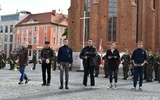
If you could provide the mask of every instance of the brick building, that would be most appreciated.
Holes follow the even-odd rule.
[[[35,14],[31,14],[23,20],[16,25],[16,33],[15,37],[16,43],[15,41],[16,47],[17,47],[23,43],[24,42],[28,42],[29,46],[29,57],[32,57],[33,53],[34,52],[35,52],[39,55],[36,56],[39,57],[40,56],[40,52],[44,45],[45,41],[50,41],[50,47],[57,51],[60,46],[61,46],[63,42],[63,38],[65,38],[66,37],[62,37],[62,33],[63,34],[65,29],[67,28],[68,24],[68,18],[62,14],[58,14],[54,9],[52,12],[41,13]]]
[[[85,29],[84,40],[85,42],[89,38],[93,39],[94,43],[94,44],[98,49],[99,42],[101,39],[103,43],[102,45],[105,51],[110,48],[110,43],[114,41],[115,42],[117,43],[117,47],[120,51],[124,51],[125,49],[123,48],[128,48],[131,52],[136,46],[137,41],[140,40],[144,42],[144,49],[149,50],[150,48],[154,52],[160,49],[159,45],[160,45],[160,32],[160,0],[71,0],[71,5],[69,9],[69,19],[68,26],[69,30],[68,31],[69,35],[68,37],[70,41],[69,43],[71,47],[72,47],[74,51],[79,51],[82,49],[83,43],[83,30],[84,22],[83,24],[84,10],[85,12],[85,17],[90,17],[85,19]]]

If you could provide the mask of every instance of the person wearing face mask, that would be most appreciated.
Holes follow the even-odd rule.
[[[50,42],[48,41],[45,42],[45,46],[42,50],[41,53],[42,67],[42,77],[43,81],[42,86],[50,86],[51,76],[51,61],[53,58],[53,51],[50,47]],[[47,72],[47,83],[46,80],[46,70]]]
[[[109,88],[117,89],[118,74],[118,68],[120,60],[120,57],[119,52],[116,48],[116,44],[114,42],[113,44],[112,42],[111,47],[108,51],[107,49],[106,56],[107,60],[108,59],[109,73],[109,80],[110,84]],[[114,87],[112,82],[113,80],[113,76],[115,80],[114,79],[115,83],[114,81]]]

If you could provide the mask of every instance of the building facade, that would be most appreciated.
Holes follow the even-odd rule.
[[[16,48],[17,48],[25,42],[28,42],[29,46],[29,58],[31,59],[34,51],[37,55],[37,58],[41,57],[40,56],[41,49],[44,47],[45,41],[50,41],[50,47],[57,51],[60,46],[61,46],[63,42],[62,42],[65,37],[62,37],[62,33],[63,34],[65,29],[67,28],[68,24],[68,18],[63,15],[64,14],[59,14],[54,10],[51,12],[42,13],[36,14],[31,14],[23,20],[16,25],[16,43],[15,41]]]
[[[130,52],[137,47],[136,46],[137,41],[143,41],[144,43],[144,49],[148,50],[152,50],[154,52],[160,50],[160,47],[157,46],[160,45],[160,35],[158,34],[160,31],[160,1],[158,0],[71,0],[71,5],[69,9],[68,36],[68,37],[70,41],[69,43],[71,47],[72,47],[74,51],[79,51],[83,48],[83,43],[87,41],[89,38],[93,39],[94,44],[98,49],[100,41],[102,41],[102,46],[104,50],[105,51],[110,48],[110,44],[115,41],[117,45],[117,47],[121,52],[125,50],[125,48],[128,48]],[[84,22],[84,17],[85,19],[85,25]]]
[[[5,52],[8,58],[10,52],[13,50],[14,50],[15,44],[14,46],[15,42],[15,25],[29,15],[30,13],[26,11],[23,11],[19,12],[15,13],[17,14],[13,14],[5,15],[1,16],[0,25],[0,49],[5,51]]]

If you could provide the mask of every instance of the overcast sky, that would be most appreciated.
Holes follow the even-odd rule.
[[[0,16],[2,15],[13,14],[17,12],[17,10],[20,11],[28,11],[34,14],[37,13],[50,12],[55,9],[55,11],[56,9],[58,13],[59,9],[62,11],[59,11],[65,13],[63,14],[68,14],[68,9],[70,6],[70,0],[0,0],[1,9],[0,12]]]

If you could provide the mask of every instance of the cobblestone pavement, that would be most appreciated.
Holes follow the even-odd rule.
[[[144,81],[143,87],[143,91],[131,91],[132,85],[132,83],[131,76],[129,80],[122,80],[122,76],[120,73],[119,76],[117,90],[107,89],[109,85],[109,82],[107,78],[103,78],[104,75],[102,74],[95,78],[96,84],[96,86],[92,87],[90,85],[90,81],[88,77],[88,86],[86,87],[82,86],[83,72],[80,72],[70,71],[69,76],[70,74],[69,81],[69,90],[64,90],[66,89],[59,90],[59,72],[58,70],[54,71],[52,71],[52,76],[51,85],[49,86],[41,86],[42,82],[41,73],[41,67],[37,66],[36,70],[31,70],[31,66],[26,67],[26,72],[28,76],[31,80],[28,84],[24,84],[20,85],[18,84],[20,75],[19,71],[13,71],[9,70],[8,71],[9,67],[6,67],[2,69],[0,69],[0,100],[160,100],[160,85],[157,81],[150,83],[145,83]]]

